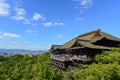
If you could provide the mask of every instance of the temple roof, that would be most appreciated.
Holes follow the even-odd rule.
[[[104,38],[115,41],[120,41],[120,39],[109,34],[101,31],[99,28],[98,30],[97,30],[90,32],[87,33],[79,36],[77,38],[80,40],[86,40],[91,42],[95,42],[102,39],[103,38]]]
[[[65,49],[70,48],[74,45],[77,40],[75,38],[66,43],[61,46],[60,49]]]
[[[105,46],[95,45],[89,42],[85,41],[79,41],[77,42],[83,46],[83,47],[95,49],[110,49],[110,48]]]
[[[60,45],[52,45],[51,49],[49,50],[53,51],[51,50],[56,50],[60,48],[62,46]]]
[[[120,44],[120,39],[109,34],[101,31],[100,29],[93,31],[80,35],[73,39],[60,46],[59,45],[59,49],[74,49],[88,47],[86,48],[100,49],[110,49],[110,47],[105,46],[95,45],[94,43],[103,39],[103,38],[113,41],[119,42]],[[76,43],[80,45],[82,46],[77,47],[79,46],[74,46]]]

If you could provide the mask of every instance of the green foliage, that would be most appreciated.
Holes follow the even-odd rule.
[[[62,77],[63,75],[62,80],[76,80],[73,74],[75,73],[69,71],[67,72],[63,72],[62,75]]]
[[[95,60],[97,61],[95,62],[105,63],[109,63],[118,62],[120,65],[120,49],[112,49],[109,51],[105,51],[101,54],[96,55]]]
[[[120,80],[120,49],[113,49],[109,51],[104,51],[103,53],[96,56],[95,59],[96,63],[94,63],[90,65],[81,65],[83,66],[79,68],[74,72],[68,71],[66,72],[60,71],[55,67],[50,64],[50,52],[35,56],[24,55],[24,56],[19,54],[6,58],[2,56],[1,58],[0,65],[0,80]]]
[[[6,59],[4,56],[0,55],[0,62],[3,61],[7,60]]]
[[[120,65],[116,63],[112,64],[93,64],[89,66],[89,67],[85,69],[81,69],[80,71],[80,68],[77,72],[76,71],[74,75],[75,75],[77,80],[120,80]]]
[[[49,59],[50,53],[48,53],[50,52],[39,55],[30,57],[29,55],[23,55],[25,56],[18,54],[17,54],[8,58],[5,60],[1,62],[0,63],[0,80],[60,80],[61,78],[60,76],[61,72],[57,70],[58,69],[50,65],[50,57]]]

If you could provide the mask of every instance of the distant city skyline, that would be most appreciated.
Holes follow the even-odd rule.
[[[49,50],[49,49],[52,44],[56,44],[61,45],[75,37],[81,34],[92,31],[97,29],[101,29],[101,30],[117,37],[120,38],[120,4],[119,6],[120,0],[70,0],[33,0],[29,1],[25,0],[0,0],[0,49],[18,49],[37,50]]]

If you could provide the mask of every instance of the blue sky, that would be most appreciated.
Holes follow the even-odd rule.
[[[120,24],[120,0],[29,0],[31,1],[25,0],[0,0],[0,48],[15,49],[15,48],[20,49],[40,50],[48,50],[52,44],[62,44],[75,37],[81,34],[100,28],[101,30],[120,38],[120,28],[119,30]]]

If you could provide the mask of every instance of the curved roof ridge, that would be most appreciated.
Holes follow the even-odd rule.
[[[78,39],[74,38],[73,39],[67,42],[60,47],[62,49],[69,48],[73,46],[77,40]]]
[[[104,37],[111,40],[120,41],[120,39],[108,33],[104,32],[101,31],[100,34]]]
[[[98,29],[84,34],[82,34],[77,37],[75,38],[77,38],[81,37],[86,36],[93,33],[100,32],[102,30]]]

